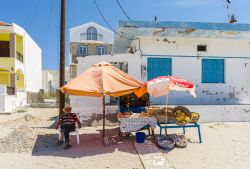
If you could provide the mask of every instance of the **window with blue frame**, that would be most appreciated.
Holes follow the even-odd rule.
[[[170,58],[148,58],[147,61],[147,79],[149,80],[159,76],[168,76],[172,75],[172,59]]]
[[[106,53],[106,47],[104,46],[97,46],[96,53],[98,55],[105,55]]]
[[[224,83],[225,81],[225,63],[224,59],[202,59],[202,83]]]
[[[88,47],[86,46],[79,46],[78,48],[78,52],[79,56],[87,56],[88,54]]]
[[[87,30],[87,40],[97,40],[97,32],[96,28],[93,27],[89,27]]]

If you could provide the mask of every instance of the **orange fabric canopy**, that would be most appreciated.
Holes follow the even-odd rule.
[[[85,96],[94,96],[98,97],[106,95],[114,96],[116,97],[128,94],[134,92],[139,98],[146,93],[146,88],[144,84],[137,80],[120,70],[113,66],[109,63],[105,62],[101,62],[96,64],[95,64],[90,68],[74,79],[67,84],[60,88],[62,92],[70,95]]]

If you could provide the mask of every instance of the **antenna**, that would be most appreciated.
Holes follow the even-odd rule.
[[[228,18],[228,22],[230,23],[234,23],[238,21],[236,20],[233,12],[231,12],[231,1],[233,0],[226,0],[226,6],[227,4],[226,8],[227,6]]]

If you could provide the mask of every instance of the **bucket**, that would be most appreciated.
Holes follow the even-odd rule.
[[[145,137],[145,133],[141,132],[137,132],[136,135],[136,142],[139,143],[144,143]]]

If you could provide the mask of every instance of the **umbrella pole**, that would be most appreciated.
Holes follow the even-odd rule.
[[[166,96],[166,107],[168,103],[168,93]]]
[[[105,94],[103,97],[103,137],[105,137]]]

